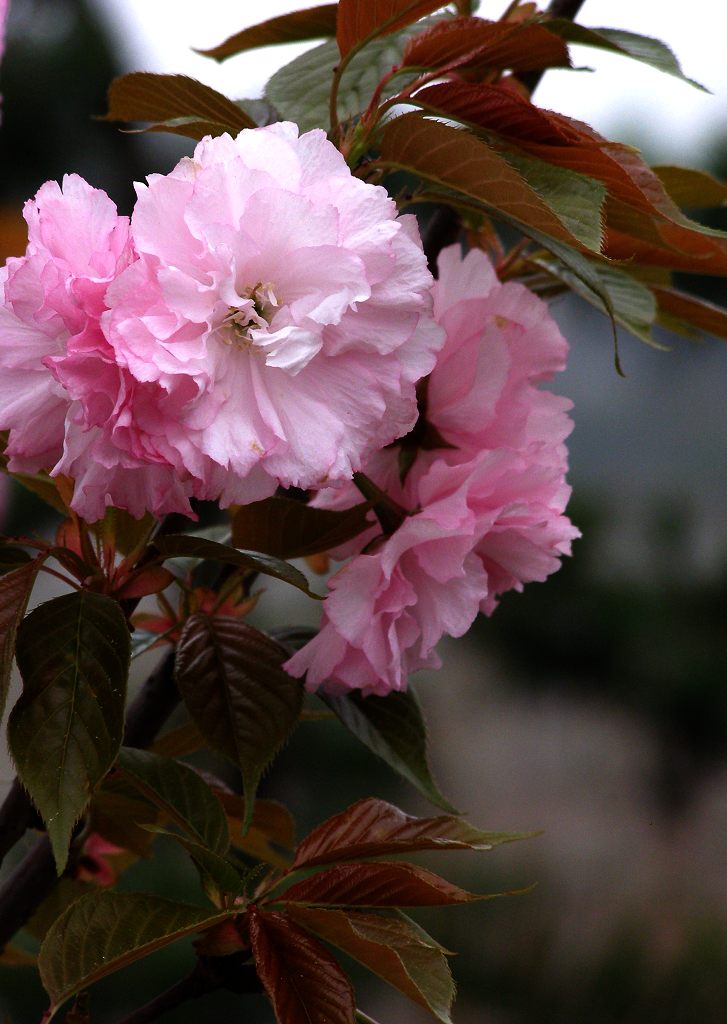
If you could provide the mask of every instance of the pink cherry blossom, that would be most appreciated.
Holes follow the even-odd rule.
[[[438,259],[439,276],[433,287],[435,317],[448,336],[427,385],[427,419],[448,443],[465,452],[504,447],[521,450],[529,445],[560,444],[573,428],[567,413],[572,402],[537,386],[565,368],[568,346],[545,303],[519,282],[500,283],[486,254],[475,248],[462,257],[458,245],[444,249]]]
[[[504,450],[478,453],[471,461],[451,465],[440,458],[407,491],[421,509],[407,518],[397,530],[368,553],[357,555],[331,578],[320,633],[287,662],[285,668],[296,677],[307,673],[307,685],[311,690],[323,685],[329,693],[356,688],[379,695],[405,688],[409,674],[423,667],[438,667],[440,663],[434,648],[442,635],[461,636],[469,629],[478,611],[492,613],[501,592],[540,579],[558,569],[560,556],[570,553],[570,542],[579,533],[562,513],[569,494],[559,462]]]
[[[11,472],[35,472],[42,469],[71,477],[75,484],[73,508],[90,520],[101,518],[108,504],[127,509],[140,518],[148,508],[188,511],[192,489],[161,450],[152,448],[137,425],[164,397],[158,385],[138,384],[118,362],[100,327],[108,285],[134,258],[127,218],[118,216],[111,198],[76,175],[66,175],[61,186],[47,181],[24,209],[30,237],[25,256],[9,260],[0,273],[3,301],[0,305],[0,429],[10,430],[7,452]]]
[[[151,448],[164,451],[179,473],[193,479],[194,495],[227,503],[252,501],[272,493],[278,484],[315,487],[349,478],[367,456],[408,431],[416,418],[415,381],[430,371],[444,335],[431,318],[430,280],[413,217],[400,217],[384,190],[353,178],[341,155],[319,129],[300,136],[293,124],[278,124],[229,137],[207,138],[167,176],[154,175],[140,189],[131,225],[139,259],[108,288],[109,309],[102,321],[117,362],[140,384],[157,386],[165,397],[144,416],[143,431]]]
[[[356,688],[381,695],[405,687],[410,672],[439,664],[434,646],[443,635],[461,636],[480,611],[491,615],[502,592],[544,579],[556,570],[578,532],[564,514],[570,490],[565,481],[567,454],[563,441],[572,428],[568,401],[536,387],[564,367],[567,347],[545,304],[521,285],[500,284],[485,254],[473,250],[463,259],[457,246],[440,254],[439,278],[433,287],[435,316],[448,336],[426,385],[426,415],[430,436],[402,480],[399,453],[394,447],[371,456],[364,470],[393,501],[412,512],[392,535],[384,538],[376,525],[334,554],[355,556],[330,579],[320,633],[285,664],[296,677],[307,673],[308,688],[323,686],[331,692]],[[319,491],[316,505],[344,508],[358,500],[352,487]]]
[[[69,396],[49,367],[49,361],[63,359],[76,338],[94,339],[103,344],[98,319],[104,308],[103,294],[119,268],[129,262],[128,219],[118,217],[114,205],[104,192],[92,188],[78,175],[66,175],[62,188],[55,182],[47,182],[25,206],[24,215],[28,225],[29,240],[25,256],[10,259],[0,273],[4,301],[0,307],[0,428],[11,430],[8,448],[12,470],[27,472],[51,468],[62,454]]]

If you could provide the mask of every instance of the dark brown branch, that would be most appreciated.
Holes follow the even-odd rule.
[[[192,972],[185,978],[143,1006],[125,1017],[119,1024],[152,1024],[167,1012],[188,1001],[194,1000],[221,988],[226,988],[241,994],[257,993],[263,991],[254,965],[242,961],[241,953],[228,956],[200,959]]]
[[[221,987],[222,983],[218,978],[214,978],[198,964],[190,974],[143,1006],[124,1018],[119,1024],[150,1024],[158,1019],[167,1012],[186,1002],[199,998]]]
[[[551,0],[546,12],[549,16],[574,20],[583,4],[585,0]],[[542,78],[545,69],[521,73],[518,77],[531,94],[536,89]]]
[[[42,902],[52,891],[57,881],[56,870],[50,842],[47,835],[42,835],[36,839],[28,854],[8,878],[0,891],[0,951],[15,933],[24,926]]]
[[[434,210],[427,224],[423,237],[423,246],[430,272],[437,277],[437,259],[443,248],[454,243],[458,240],[462,226],[459,215],[453,207],[448,205],[441,205]]]
[[[171,649],[152,672],[127,710],[124,738],[124,745],[143,749],[151,745],[159,731],[176,707],[180,698],[174,679],[174,649]]]
[[[4,802],[0,808],[0,866],[5,856],[22,837],[27,830],[34,827],[42,828],[42,823],[27,794],[17,779],[15,779]]]

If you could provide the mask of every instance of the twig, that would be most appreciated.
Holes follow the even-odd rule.
[[[20,840],[27,829],[34,827],[42,827],[42,823],[27,794],[17,779],[15,779],[4,802],[0,808],[0,865],[11,848]]]
[[[199,963],[190,974],[140,1008],[123,1018],[118,1024],[151,1024],[168,1011],[173,1009],[188,1001],[197,999],[221,987],[223,983],[221,979],[213,975]]]
[[[550,17],[574,20],[585,0],[551,0],[546,12]],[[518,77],[531,94],[537,87],[543,76],[545,68],[533,71],[521,73]],[[544,25],[547,29],[547,20]]]
[[[151,673],[135,698],[127,709],[124,744],[131,747],[144,748],[150,746],[162,726],[174,710],[179,702],[180,697],[174,681],[174,649],[171,649]]]
[[[218,957],[201,957],[190,974],[142,1007],[125,1017],[117,1024],[151,1024],[169,1011],[188,1001],[197,999],[220,988],[225,988],[240,994],[258,993],[263,990],[254,964],[243,962],[241,953]]]
[[[57,881],[55,865],[50,842],[46,834],[37,838],[27,855],[7,880],[0,891],[0,951],[15,933],[26,924],[28,920],[47,896],[51,893]]]

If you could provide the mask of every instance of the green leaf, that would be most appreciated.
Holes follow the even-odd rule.
[[[154,545],[165,559],[181,557],[222,562],[274,577],[290,584],[301,590],[309,596],[321,600],[322,596],[310,590],[306,577],[296,568],[283,560],[254,551],[239,549],[200,537],[185,535],[167,535],[155,539]]]
[[[109,87],[108,98],[109,109],[103,119],[108,121],[141,122],[156,122],[147,130],[168,131],[199,138],[206,134],[219,134],[225,131],[235,135],[243,129],[256,127],[254,121],[234,102],[210,87],[187,76],[135,72],[115,78]]]
[[[355,537],[370,526],[366,516],[371,505],[365,502],[343,511],[316,508],[285,497],[271,497],[236,508],[232,521],[232,535],[234,544],[239,547],[261,552],[283,559],[303,557],[329,550]]]
[[[625,55],[665,73],[672,75],[701,90],[707,92],[705,88],[697,82],[685,76],[678,61],[673,52],[665,43],[650,37],[622,30],[603,28],[589,28],[565,18],[552,18],[545,22],[547,29],[569,42],[593,47]]]
[[[94,794],[89,811],[89,831],[97,833],[110,842],[141,857],[148,857],[151,852],[152,837],[145,826],[159,822],[161,816],[158,807],[140,794],[139,790],[116,776],[108,776]]]
[[[17,630],[23,617],[40,565],[41,558],[20,565],[0,575],[0,720],[4,714],[15,648]]]
[[[466,849],[487,850],[503,843],[530,837],[532,833],[485,832],[454,816],[444,816],[433,818],[418,818],[407,815],[391,804],[376,798],[365,798],[324,822],[305,837],[298,846],[291,869],[326,863],[348,861],[427,849],[440,850]]]
[[[228,859],[212,851],[208,847],[188,838],[156,826],[146,826],[153,834],[166,837],[174,841],[188,852],[199,872],[203,887],[210,897],[214,898],[222,894],[231,894],[237,896],[244,894],[244,882],[236,868]]]
[[[46,824],[59,874],[65,866],[72,830],[88,803],[94,788],[113,763],[121,744],[127,678],[130,656],[129,631],[119,604],[105,596],[81,590],[44,603],[26,617],[18,631],[16,656],[23,680],[23,692],[11,714],[8,725],[9,746],[20,777]]]
[[[211,789],[198,773],[185,764],[149,751],[132,748],[122,748],[117,761],[117,767],[124,778],[157,807],[173,822],[204,846],[219,854],[224,854],[229,846],[229,834],[226,817],[221,804]]]
[[[528,156],[508,151],[502,154],[508,162],[557,215],[573,236],[589,249],[599,252],[603,241],[602,211],[607,192],[605,185],[593,177]]]
[[[411,688],[403,692],[393,692],[384,697],[373,696],[363,697],[356,690],[341,696],[320,695],[324,701],[353,735],[397,772],[411,783],[432,803],[451,813],[458,813],[441,793],[433,780],[428,763],[426,727],[418,700]]]
[[[329,122],[329,101],[333,70],[339,58],[336,42],[330,41],[308,51],[275,73],[267,83],[265,94],[283,119],[295,121],[303,132],[319,127],[327,129]],[[378,39],[368,45],[365,51],[354,56],[343,72],[337,102],[339,117],[344,121],[359,115],[367,106],[380,80],[401,58],[403,34],[392,37]],[[384,99],[403,87],[404,80],[398,76],[383,94]],[[409,75],[406,81],[412,81],[414,76]]]
[[[295,922],[350,956],[415,1002],[429,1010],[444,1024],[451,1024],[450,1012],[455,993],[455,987],[443,948],[409,920],[358,911],[347,911],[301,907],[290,905],[287,914]]]
[[[266,126],[277,122],[282,119],[270,102],[263,98],[242,98],[235,101],[252,119],[259,126]]]
[[[217,46],[206,50],[195,50],[200,54],[216,60],[220,62],[230,57],[254,48],[270,45],[305,41],[318,38],[334,36],[336,32],[337,3],[322,5],[272,18],[236,33]]]
[[[174,902],[148,893],[134,894],[105,891],[87,895],[72,904],[51,926],[41,947],[38,964],[42,982],[52,1001],[48,1019],[53,1017],[62,1003],[91,984],[127,965],[145,957],[154,951],[187,935],[204,930],[233,916],[231,912],[210,913],[210,909]]]
[[[262,913],[252,908],[249,915],[250,935],[257,973],[272,1004],[278,1024],[353,1024],[355,1010],[353,990],[349,980],[333,957],[317,940],[279,913]]]
[[[594,206],[584,209],[582,182],[576,196],[571,200],[562,191],[562,180],[556,189],[556,178],[549,176],[542,195],[528,183],[504,156],[465,130],[425,118],[418,113],[407,113],[389,122],[383,130],[381,142],[381,161],[390,168],[413,172],[423,179],[456,191],[485,205],[490,216],[513,218],[556,240],[572,245],[582,245],[596,250],[600,248],[600,208],[596,200],[600,186],[593,185]],[[577,223],[581,211],[585,220]]]
[[[581,272],[572,270],[563,260],[535,257],[532,261],[563,282],[574,292],[602,312],[609,312],[604,302],[604,294],[608,296],[614,320],[643,342],[654,348],[665,351],[667,347],[656,341],[652,333],[652,326],[657,316],[657,303],[650,289],[623,270],[605,265],[590,263],[590,280],[585,281]],[[593,281],[598,281],[598,292],[593,286]]]
[[[244,830],[248,827],[252,818],[256,789],[263,772],[293,730],[302,708],[303,690],[300,682],[287,674],[281,667],[288,656],[286,651],[273,640],[238,618],[197,613],[189,618],[182,632],[176,653],[176,675],[178,686],[192,718],[211,746],[238,763],[243,779],[245,802]]]

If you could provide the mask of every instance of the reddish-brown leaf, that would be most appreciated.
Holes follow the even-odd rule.
[[[570,67],[571,63],[566,43],[541,25],[491,21],[476,17],[465,17],[444,21],[409,40],[403,55],[403,63],[407,65],[440,68],[468,67],[506,69],[520,72],[553,67]]]
[[[552,238],[578,248],[591,247],[584,239],[594,235],[593,224],[584,224],[579,238],[504,158],[487,144],[463,130],[423,118],[417,113],[410,113],[394,119],[384,129],[381,142],[381,158],[383,162],[397,168],[413,171],[423,178],[450,189],[455,189],[524,224]],[[596,221],[599,210],[590,209],[591,220]],[[572,204],[563,209],[573,215]],[[568,223],[573,224],[575,219],[571,216]]]
[[[671,221],[691,231],[699,231],[699,226],[684,216],[658,176],[632,147],[609,141],[585,124],[536,106],[505,86],[449,81],[428,86],[416,95],[415,102],[432,111],[441,112],[516,142],[519,148],[541,160],[588,176],[605,184],[611,196],[650,215]]]
[[[186,128],[210,124],[219,130],[236,134],[243,129],[256,127],[255,122],[235,103],[212,88],[187,76],[136,72],[115,78],[109,88],[108,96],[109,110],[103,119],[111,121],[128,121],[168,122],[178,119],[187,120]],[[176,127],[159,125],[160,130],[175,131],[186,126],[182,124]]]
[[[727,339],[727,309],[715,305],[695,296],[684,293],[676,289],[663,287],[652,287],[652,291],[657,301],[660,310],[704,332],[723,339]]]
[[[353,1024],[355,1017],[355,1004],[351,983],[334,958],[317,940],[279,913],[262,913],[252,907],[249,913],[250,935],[257,972],[273,1007],[278,1024]]]
[[[371,39],[403,28],[443,6],[442,0],[340,0],[338,7],[336,37],[341,56],[346,57],[350,51],[357,49]]]
[[[657,224],[627,206],[619,208],[610,201],[604,253],[614,260],[627,260],[639,264],[664,267],[686,272],[727,276],[727,240],[706,235],[667,223]]]
[[[426,869],[410,864],[387,862],[337,865],[293,885],[277,897],[272,897],[273,902],[285,901],[324,906],[398,907],[435,906],[463,903],[483,898],[465,891]]]
[[[428,85],[416,93],[413,101],[425,108],[432,110],[510,138],[544,144],[565,145],[576,143],[581,140],[583,126],[535,105],[509,85],[501,83],[495,84],[471,83],[455,80]]]
[[[366,798],[324,822],[303,839],[297,848],[293,868],[318,864],[382,856],[425,849],[470,849],[487,850],[500,843],[522,838],[523,834],[483,832],[457,817],[448,815],[421,819],[407,815],[393,805],[376,798]]]
[[[236,762],[242,774],[246,808],[245,828],[251,819],[256,788],[263,771],[289,736],[298,720],[303,696],[301,684],[281,668],[288,656],[286,650],[265,634],[236,617],[195,613],[186,622],[177,647],[175,672],[178,686],[192,718],[211,746]]]
[[[269,45],[303,41],[332,36],[336,34],[337,4],[333,3],[284,14],[247,28],[233,35],[217,46],[207,50],[197,50],[201,55],[209,57],[221,62],[227,58],[248,50]]]
[[[285,559],[304,557],[334,548],[356,536],[371,525],[367,518],[370,505],[364,502],[346,510],[320,509],[285,497],[273,496],[266,499],[236,507],[232,517],[232,541],[236,547],[257,551]]]
[[[138,598],[158,593],[168,587],[176,578],[170,571],[161,566],[150,566],[133,575],[123,583],[121,587],[114,592],[114,597],[118,600]]]
[[[450,1022],[450,1010],[454,995],[454,984],[442,947],[412,922],[403,918],[387,917],[365,912],[307,908],[290,905],[287,913],[293,920],[343,951],[418,1004],[429,1010],[445,1024]]]

